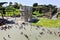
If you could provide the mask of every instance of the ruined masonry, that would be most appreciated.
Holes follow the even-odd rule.
[[[22,21],[27,22],[31,20],[32,16],[32,7],[28,6],[21,6],[20,9],[21,14],[20,12],[21,19]]]

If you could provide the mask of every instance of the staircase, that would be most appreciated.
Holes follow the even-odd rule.
[[[53,15],[52,19],[57,19],[57,17],[58,13],[57,13]]]

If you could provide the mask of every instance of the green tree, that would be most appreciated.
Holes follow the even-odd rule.
[[[23,5],[16,2],[15,2],[13,6],[14,8],[19,9],[21,5],[22,6]]]
[[[12,6],[13,3],[11,2],[9,2],[9,6]]]
[[[33,6],[33,12],[36,11],[38,11],[38,3],[34,3]]]
[[[14,16],[15,13],[13,12],[17,10],[12,6],[7,6],[6,8],[6,12],[10,14],[11,11]],[[9,14],[9,16],[10,16],[10,15]]]
[[[33,7],[37,7],[38,5],[38,3],[34,3],[33,6]]]
[[[21,5],[22,7],[22,4],[18,4],[18,9],[19,9]]]
[[[14,6],[14,8],[18,9],[18,3],[16,1],[13,6]]]

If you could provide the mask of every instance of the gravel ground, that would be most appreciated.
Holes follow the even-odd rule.
[[[10,29],[2,30],[0,28],[0,40],[60,40],[60,38],[58,34],[59,31],[60,33],[60,29],[56,28],[50,28],[38,27],[37,25],[37,27],[29,25],[24,24],[26,25],[19,25],[14,24],[10,25],[6,25],[7,27],[10,26],[12,27]]]
[[[39,26],[41,27],[37,26],[32,26],[30,23],[22,24],[16,22],[15,24],[7,24],[2,26],[3,28],[2,30],[0,27],[0,40],[60,40],[60,35],[59,37],[60,31],[60,29],[58,28],[47,28],[43,27]],[[7,27],[7,28],[6,29],[6,27]]]

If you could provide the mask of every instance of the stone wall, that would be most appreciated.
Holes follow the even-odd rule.
[[[21,14],[20,12],[21,16],[20,14],[22,20],[26,22],[31,20],[32,16],[32,7],[28,6],[21,6],[20,9]]]
[[[60,8],[58,8],[57,12],[58,14],[57,16],[59,20],[60,18]]]
[[[51,13],[52,14],[51,12],[48,12],[44,13],[45,17],[50,19],[52,17]]]

